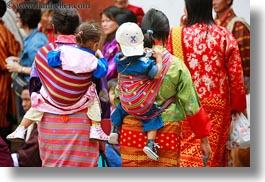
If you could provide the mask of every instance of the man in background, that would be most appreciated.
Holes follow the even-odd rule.
[[[6,139],[7,134],[11,133],[13,123],[16,123],[16,115],[15,100],[14,93],[11,87],[12,80],[11,77],[11,73],[7,70],[6,63],[6,58],[10,56],[18,56],[18,54],[20,50],[20,46],[19,42],[15,39],[14,35],[8,29],[5,25],[3,20],[2,19],[2,18],[6,12],[7,8],[7,6],[4,0],[0,0],[0,135],[4,141],[9,144],[7,140]]]
[[[11,155],[14,163],[14,167],[41,167],[41,161],[39,151],[38,136],[37,123],[32,123],[27,130],[26,135],[25,143],[22,144],[19,148],[16,153],[12,153]],[[28,86],[25,86],[21,94],[22,104],[23,109],[26,113],[31,107],[31,99],[29,91]]]
[[[250,27],[248,23],[242,18],[237,16],[232,8],[233,0],[213,0],[213,6],[214,10],[216,13],[215,22],[219,25],[225,27],[233,34],[237,41],[240,51],[240,53],[242,61],[243,71],[247,93],[251,92],[250,91]]]
[[[248,23],[242,18],[237,16],[232,8],[233,0],[213,0],[213,7],[216,14],[215,20],[216,24],[227,28],[234,36],[237,41],[239,48],[242,61],[244,79],[246,88],[247,98],[247,116],[250,120],[250,112],[249,114],[250,108],[250,27]],[[235,149],[231,150],[231,155],[233,166],[238,167],[250,167],[250,148],[245,149]]]
[[[129,4],[128,0],[115,0],[115,4],[114,5],[119,8],[122,9],[128,9],[132,11],[137,17],[137,23],[140,27],[142,20],[142,19],[145,13],[144,12],[142,8],[140,7]]]

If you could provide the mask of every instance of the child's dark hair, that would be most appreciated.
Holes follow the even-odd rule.
[[[102,17],[103,14],[110,19],[116,21],[116,16],[121,13],[121,9],[115,6],[109,6],[100,13],[100,17]]]
[[[81,47],[86,47],[88,42],[95,43],[99,42],[100,38],[102,33],[99,25],[96,23],[92,21],[88,21],[83,23],[77,28],[76,39],[77,45]]]
[[[169,34],[170,29],[168,17],[161,11],[153,8],[146,13],[142,20],[141,26],[144,36],[144,47],[147,47],[152,48],[152,47],[154,44],[155,39],[162,41],[163,45],[165,45],[167,41]]]
[[[125,10],[121,10],[120,14],[117,15],[116,18],[117,23],[120,25],[126,22],[130,22],[137,23],[137,16],[132,11],[128,9],[123,9]]]
[[[111,79],[107,82],[108,90],[112,89],[110,88],[115,88],[118,84],[118,79],[117,78],[113,78]]]
[[[22,24],[23,25],[27,25],[30,29],[34,29],[38,27],[39,22],[41,19],[41,9],[33,9],[33,8],[29,10],[30,9],[22,8],[18,8],[17,11],[19,13]],[[25,6],[26,7],[30,5],[33,7],[37,4],[36,2],[32,1],[25,1],[21,3],[20,4],[21,7]]]

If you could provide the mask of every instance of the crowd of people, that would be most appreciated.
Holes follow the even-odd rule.
[[[244,149],[230,150],[226,148],[232,115],[238,113],[249,115],[247,111],[247,99],[250,93],[250,34],[249,25],[241,18],[237,18],[232,8],[233,0],[184,0],[185,4],[183,15],[180,19],[180,25],[172,28],[165,13],[157,9],[152,8],[145,12],[142,8],[129,4],[128,0],[115,0],[113,6],[106,7],[99,15],[101,22],[83,21],[77,10],[73,8],[37,9],[14,9],[10,13],[4,0],[0,0],[0,44],[2,52],[0,56],[0,135],[0,166],[13,167],[100,167],[104,164],[100,162],[103,157],[109,167],[216,167],[241,166],[250,167],[250,148]],[[17,16],[17,26],[7,27],[3,17],[7,12]],[[16,142],[23,143],[18,147],[13,147]],[[43,3],[59,3],[51,0]],[[212,14],[212,10],[216,11],[216,18]],[[34,0],[30,3],[38,3]]]

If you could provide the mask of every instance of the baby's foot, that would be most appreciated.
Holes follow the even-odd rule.
[[[92,125],[90,129],[90,139],[93,140],[108,141],[109,137],[103,130],[100,125],[100,123],[96,125]]]

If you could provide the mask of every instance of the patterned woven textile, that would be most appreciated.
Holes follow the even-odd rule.
[[[161,148],[157,148],[159,157],[159,161],[150,160],[143,151],[143,148],[146,144],[147,138],[146,133],[142,133],[142,128],[141,121],[131,117],[124,117],[123,124],[121,129],[120,148],[122,160],[122,167],[178,167],[179,163],[180,139],[180,135],[181,127],[179,122],[164,123],[164,127],[158,130],[157,138],[160,139],[155,141]],[[129,138],[127,142],[125,138]]]
[[[41,121],[38,126],[39,134],[40,155],[42,162],[42,167],[96,167],[98,159],[99,153],[99,145],[97,141],[89,141],[89,135],[91,123],[86,114],[86,109],[71,115],[57,115],[53,114],[45,113]]]
[[[212,122],[211,132],[216,133],[215,135],[209,135],[209,141],[211,146],[212,152],[212,156],[211,161],[207,162],[207,166],[216,167],[228,167],[228,158],[229,152],[226,148],[226,142],[228,139],[228,135],[230,127],[231,117],[229,113],[227,113],[228,108],[225,101],[221,99],[215,99],[203,99],[201,102],[205,110],[208,114]],[[203,166],[202,159],[202,153],[200,149],[200,141],[195,139],[195,136],[186,120],[182,125],[182,130],[183,138],[181,142],[181,153],[182,153],[180,161],[180,167],[199,167]]]
[[[246,92],[244,84],[243,73],[241,62],[240,54],[237,43],[233,36],[224,28],[216,25],[208,26],[205,24],[195,24],[191,26],[184,26],[181,33],[178,29],[171,31],[168,44],[170,51],[177,55],[177,48],[182,47],[185,64],[188,68],[192,77],[193,82],[201,102],[201,104],[211,121],[211,130],[209,138],[210,145],[213,153],[211,159],[207,162],[207,166],[212,167],[224,167],[228,166],[228,152],[226,149],[226,143],[230,127],[231,117],[231,110],[244,111],[246,107]],[[183,137],[181,144],[181,152],[180,167],[193,167],[202,166],[202,154],[198,140],[196,140],[187,122],[184,122],[182,131]],[[207,33],[207,41],[203,38]]]
[[[38,69],[38,73],[44,87],[49,96],[57,105],[66,106],[72,105],[79,101],[81,97],[85,94],[88,88],[91,83],[92,75],[91,73],[84,73],[76,74],[71,71],[66,71],[59,67],[57,68],[53,68],[48,65],[47,59],[47,53],[51,50],[55,49],[58,46],[54,43],[50,43],[39,51],[35,59],[36,68]]]
[[[134,116],[137,116],[142,115],[149,111],[153,105],[156,97],[161,85],[164,78],[170,66],[170,62],[168,61],[171,55],[163,53],[163,64],[162,71],[161,75],[159,79],[154,79],[150,80],[147,76],[148,75],[138,75],[134,76],[130,75],[126,75],[119,73],[119,87],[120,99],[123,109],[128,113]]]

